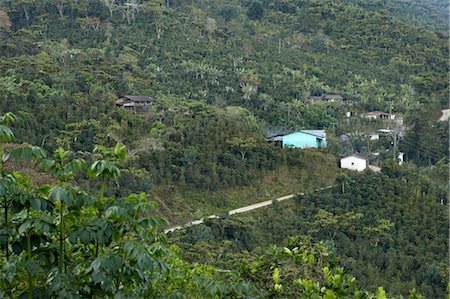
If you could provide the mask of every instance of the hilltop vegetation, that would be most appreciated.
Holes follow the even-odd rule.
[[[448,124],[434,121],[440,109],[448,104],[448,3],[440,0],[413,1],[305,0],[0,0],[0,116],[0,206],[2,213],[0,232],[1,265],[0,296],[71,297],[251,298],[324,297],[386,298],[385,292],[419,298],[414,288],[431,298],[444,296],[448,276],[445,264],[447,213],[440,204],[448,195]],[[372,153],[366,134],[387,124],[358,117],[346,118],[344,112],[360,113],[373,110],[392,111],[403,115],[406,132],[396,148],[404,152],[408,164],[400,167],[393,160],[383,163],[383,174],[366,173],[353,177],[337,172],[337,156],[355,152]],[[175,222],[227,210],[289,192],[309,191],[338,179],[339,188],[297,199],[288,210],[278,207],[239,218],[224,218],[177,235],[169,242],[160,232],[165,224],[162,215]],[[278,148],[266,142],[268,130],[325,129],[329,148],[317,152]],[[116,106],[115,101],[121,95],[145,95],[155,98],[149,113],[139,114]],[[391,134],[373,143],[381,160],[394,156]],[[308,103],[307,97],[334,93],[344,96],[344,103],[334,102]],[[158,212],[152,198],[163,206]],[[358,283],[346,271],[357,277]]]
[[[446,172],[448,164],[440,164],[432,169],[434,181],[427,178],[429,174],[417,173],[415,169],[398,168],[387,164],[384,169],[385,175],[369,173],[350,177],[342,176],[341,183],[330,191],[311,193],[299,198],[293,204],[283,203],[244,216],[240,215],[218,220],[209,220],[206,224],[190,228],[183,232],[177,233],[174,240],[183,250],[183,256],[191,261],[228,268],[250,263],[260,253],[261,249],[271,244],[281,244],[288,236],[297,235],[307,236],[316,242],[322,241],[340,258],[337,263],[359,279],[361,284],[373,291],[382,284],[392,294],[408,294],[409,290],[415,288],[427,298],[445,298],[448,278],[447,265],[447,256],[448,250],[446,222],[448,218],[446,185],[438,183],[441,179],[448,179]]]
[[[442,35],[446,35],[448,30],[449,10],[449,5],[448,1],[434,0],[417,1],[411,0],[395,1],[397,0],[379,1],[346,0],[347,2],[352,3],[372,11],[382,10],[402,20],[402,21],[418,27],[423,27]]]
[[[344,108],[336,104],[308,105],[304,101],[307,96],[330,92],[340,93],[348,100],[354,101],[356,110],[387,110],[391,107],[412,117],[421,113],[419,109],[436,112],[447,99],[447,65],[448,49],[447,36],[419,27],[389,11],[399,11],[403,4],[378,2],[369,8],[358,1],[214,1],[32,1],[3,1],[0,7],[3,13],[0,69],[2,73],[0,111],[17,113],[19,121],[14,125],[20,140],[41,145],[50,150],[62,146],[78,151],[91,151],[94,144],[112,145],[119,141],[138,151],[139,160],[135,166],[153,175],[151,181],[141,184],[184,183],[213,189],[234,184],[244,184],[249,181],[248,170],[263,168],[270,170],[282,160],[283,153],[263,145],[266,125],[292,129],[311,128],[329,128],[342,122]],[[155,108],[147,119],[116,108],[113,101],[122,94],[152,95],[157,99]],[[238,147],[248,148],[248,158],[240,162]],[[148,152],[166,149],[148,157]],[[410,5],[411,13],[420,10]]]
[[[5,144],[14,141],[14,135],[9,126],[16,118],[9,112],[0,118],[0,200],[3,214],[0,232],[0,296],[11,298],[85,298],[168,298],[249,298],[305,296],[316,298],[326,297],[387,298],[384,289],[380,287],[374,294],[360,288],[355,279],[336,266],[335,260],[323,243],[314,244],[305,239],[291,238],[286,248],[274,247],[255,262],[237,271],[222,270],[214,267],[188,263],[181,260],[177,249],[166,247],[166,236],[160,233],[158,227],[165,222],[154,214],[157,206],[145,193],[133,194],[122,197],[105,196],[106,181],[117,179],[121,173],[119,166],[128,159],[125,146],[117,143],[114,149],[96,145],[88,161],[74,157],[72,153],[59,147],[50,158],[45,151],[36,146],[27,146],[5,149]],[[39,168],[53,177],[53,183],[35,186],[29,178],[17,172],[7,170],[7,163],[27,163],[32,167]],[[99,188],[96,194],[85,191],[74,184],[74,176],[89,176],[88,183]],[[408,298],[422,298],[413,289]]]

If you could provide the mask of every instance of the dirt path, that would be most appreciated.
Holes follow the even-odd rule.
[[[254,210],[271,205],[276,201],[279,202],[293,198],[297,195],[303,196],[305,193],[297,193],[295,194],[291,194],[284,196],[271,200],[261,202],[240,208],[229,211],[227,215],[231,215],[248,212]],[[204,222],[205,218],[201,219],[192,221],[180,226],[175,226],[164,230],[165,234],[169,233],[186,228],[192,226],[201,224]],[[313,192],[316,192],[331,188],[335,185],[330,185],[325,187],[314,190]],[[207,217],[205,219],[216,219],[220,217],[216,215],[212,215]]]

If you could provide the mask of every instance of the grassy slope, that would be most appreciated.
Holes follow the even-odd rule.
[[[273,244],[283,244],[287,237],[298,235],[310,235],[315,213],[321,208],[336,214],[352,211],[364,214],[363,221],[355,226],[358,237],[352,237],[352,233],[346,232],[346,237],[341,236],[329,243],[340,257],[340,264],[357,277],[361,284],[366,288],[374,290],[381,285],[385,286],[390,294],[406,294],[408,290],[415,288],[426,295],[426,298],[440,298],[445,289],[439,280],[446,277],[446,261],[444,257],[447,248],[443,241],[446,235],[444,229],[439,229],[448,217],[448,213],[445,207],[424,198],[419,199],[409,196],[408,190],[385,179],[380,186],[358,183],[353,186],[358,191],[343,195],[336,189],[301,199],[284,202],[244,214],[230,216],[223,220],[212,220],[212,224],[190,228],[176,233],[172,239],[175,244],[181,246],[184,256],[189,260],[209,264],[217,264],[225,268],[238,267],[239,262],[233,262],[252,255]],[[363,227],[374,224],[379,217],[391,219],[395,224],[395,228],[388,234],[383,236],[379,246],[373,247],[365,237],[361,235]],[[378,190],[365,198],[361,198],[361,194],[366,194]],[[326,240],[330,239],[322,235],[315,238]],[[217,228],[224,227],[221,235]],[[362,175],[367,178],[376,176]],[[435,215],[431,220],[430,213]],[[185,246],[195,248],[191,250]]]
[[[281,167],[275,171],[255,173],[256,177],[251,185],[244,187],[236,187],[228,188],[216,191],[204,191],[187,188],[157,188],[155,191],[156,200],[160,203],[161,214],[168,219],[171,224],[181,224],[196,219],[214,214],[220,214],[230,210],[293,193],[307,191],[318,187],[327,185],[333,182],[338,169],[335,157],[329,153],[313,151],[304,151],[305,167],[295,167],[291,166]]]

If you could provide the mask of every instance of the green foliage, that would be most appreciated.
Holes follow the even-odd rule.
[[[274,246],[263,255],[258,258],[253,262],[242,266],[244,277],[251,281],[263,290],[263,296],[273,298],[384,298],[388,298],[383,288],[379,287],[375,295],[363,290],[359,287],[356,279],[349,274],[345,273],[343,269],[336,266],[335,259],[327,247],[324,243],[311,243],[309,239],[294,238],[290,238],[286,247],[282,247]],[[414,291],[408,298],[423,298]]]
[[[8,125],[14,122],[16,118],[15,118],[14,114],[13,114],[9,112],[4,115],[0,118],[0,143],[4,143],[11,142],[14,140],[14,135]]]
[[[96,143],[111,146],[120,141],[133,150],[133,144],[151,137],[148,128],[163,123],[167,130],[162,138],[178,143],[194,129],[208,138],[220,138],[213,125],[227,132],[226,123],[216,122],[202,128],[204,120],[188,119],[189,109],[177,109],[194,103],[213,104],[218,107],[242,106],[267,124],[296,129],[331,127],[336,122],[342,125],[345,108],[338,105],[312,105],[305,103],[306,96],[332,92],[340,93],[353,102],[355,109],[386,110],[392,103],[397,112],[407,112],[413,115],[422,115],[421,109],[435,112],[448,97],[446,89],[446,61],[448,46],[446,35],[439,30],[445,5],[429,1],[419,4],[408,1],[378,1],[368,4],[363,1],[350,0],[328,1],[215,1],[209,6],[193,1],[177,1],[162,6],[156,1],[146,1],[140,6],[127,5],[124,1],[20,1],[2,1],[1,8],[12,21],[11,31],[2,43],[0,70],[4,75],[0,79],[1,94],[0,111],[12,111],[21,118],[14,124],[19,140],[41,145],[51,152],[59,146],[78,152],[91,152]],[[212,189],[218,188],[214,178],[211,183],[199,173],[217,173],[216,160],[229,160],[230,148],[224,150],[227,155],[209,156],[197,148],[198,157],[206,156],[207,163],[202,161],[203,169],[188,168],[170,158],[172,167],[147,162],[147,156],[137,161],[138,167],[154,173],[155,183],[176,184],[210,185]],[[163,111],[155,109],[145,119],[114,107],[115,98],[122,94],[151,95],[159,102],[170,96],[172,105]],[[225,167],[218,176],[226,176],[229,181],[249,181],[233,173],[233,167]],[[218,150],[197,145],[207,153]],[[189,132],[182,127],[192,121]],[[422,155],[416,160],[425,161],[428,157]],[[251,172],[255,168],[246,166],[245,172]],[[195,180],[185,180],[189,176],[196,176]]]
[[[345,128],[366,123],[359,120],[343,120],[348,107],[355,112],[390,109],[405,114],[409,130],[399,144],[407,159],[420,166],[441,163],[427,170],[418,170],[416,176],[392,162],[385,162],[382,171],[399,184],[409,184],[412,198],[446,201],[448,178],[443,172],[448,151],[448,125],[433,121],[434,114],[448,101],[448,35],[447,31],[448,4],[441,1],[284,0],[280,1],[232,0],[194,1],[16,0],[0,2],[0,112],[13,111],[0,119],[1,207],[5,215],[1,235],[5,259],[12,255],[13,244],[30,244],[18,263],[3,264],[5,286],[15,297],[34,284],[38,298],[59,294],[64,297],[87,296],[131,297],[140,295],[123,289],[114,294],[104,286],[122,287],[112,277],[129,257],[138,272],[129,272],[131,284],[141,289],[142,278],[137,257],[111,248],[117,223],[136,217],[136,210],[118,204],[131,193],[164,189],[212,190],[248,185],[261,173],[277,170],[288,165],[302,166],[307,159],[299,151],[278,149],[265,143],[265,131],[269,125],[292,129]],[[342,243],[342,230],[350,240],[364,231],[369,238],[364,246],[379,249],[388,236],[402,229],[394,217],[371,218],[370,224],[357,217],[366,211],[349,211],[353,186],[345,175],[338,175],[341,193],[333,195],[347,203],[344,210],[320,205],[310,216],[309,223],[316,221],[313,233],[317,239],[332,237]],[[38,188],[19,175],[5,171],[8,162],[33,161],[55,177],[56,185]],[[442,295],[442,266],[431,264],[426,270],[405,258],[413,273],[423,272],[414,278],[426,294]],[[141,115],[116,107],[115,100],[123,94],[148,95],[156,99],[148,113]],[[239,296],[247,291],[206,280],[184,285],[180,276],[171,272],[178,287],[194,291],[203,282],[203,289],[220,295]],[[252,241],[243,223],[233,232],[234,223],[226,223],[221,234],[233,236],[240,245],[251,248]],[[309,104],[306,97],[324,93],[341,93],[349,106],[332,103]],[[33,227],[45,215],[52,219],[51,231],[35,235]],[[364,140],[355,134],[347,151],[363,150]],[[156,287],[142,287],[145,296],[168,295]],[[395,291],[411,288],[399,282],[402,278],[386,282]],[[180,263],[181,273],[200,273],[204,270]],[[352,225],[337,226],[344,216],[352,216]],[[396,264],[386,276],[393,278],[402,266]],[[14,140],[42,146],[10,146]],[[33,277],[33,279],[12,285],[15,277]],[[370,268],[367,275],[373,281],[379,272]],[[46,252],[34,260],[29,257],[30,252]],[[95,269],[86,264],[98,258]],[[18,234],[19,222],[28,223]],[[428,288],[428,284],[439,285],[436,290]],[[50,281],[51,287],[38,285]],[[171,288],[173,296],[182,296]],[[71,237],[76,244],[66,244]],[[161,275],[154,282],[165,281]],[[430,177],[439,179],[436,185]]]
[[[218,190],[235,186],[249,186],[262,174],[291,165],[300,165],[297,152],[283,150],[267,145],[265,140],[267,127],[278,126],[290,129],[310,129],[343,127],[345,107],[335,103],[305,104],[306,96],[336,92],[353,102],[355,111],[370,109],[385,110],[392,103],[396,110],[414,116],[439,109],[439,103],[448,98],[446,91],[447,38],[398,19],[398,15],[380,14],[381,7],[343,1],[214,1],[208,6],[195,1],[171,1],[167,6],[150,0],[132,9],[122,1],[60,2],[28,0],[2,2],[0,9],[6,11],[12,23],[11,30],[1,44],[0,111],[13,111],[19,118],[13,125],[18,141],[39,144],[49,152],[61,147],[86,160],[98,182],[93,184],[80,175],[71,178],[90,192],[106,187],[106,195],[126,196],[129,192],[182,189]],[[432,154],[426,155],[401,141],[399,148],[418,164],[435,163],[436,152],[445,153],[445,130],[439,126],[440,144],[427,133],[434,127],[413,130],[421,135],[408,137],[420,141],[420,147],[433,143]],[[156,99],[148,114],[140,115],[116,107],[114,101],[123,94],[150,95]],[[129,148],[129,159],[113,166],[113,159],[90,155],[97,143],[111,149],[118,142]],[[30,156],[29,149],[12,154],[14,160]],[[250,140],[247,145],[233,146],[227,141]],[[354,140],[352,150],[362,149],[363,140]],[[389,8],[398,11],[399,5],[391,3]]]
[[[263,4],[259,1],[252,1],[248,4],[247,9],[247,14],[250,19],[257,20],[262,19],[264,15],[264,11],[265,12]]]
[[[339,256],[333,265],[342,267],[357,278],[361,285],[373,292],[377,291],[378,286],[383,285],[388,295],[400,294],[406,297],[422,298],[408,291],[415,288],[427,298],[445,297],[448,277],[446,263],[448,248],[446,226],[448,215],[444,198],[448,197],[448,191],[442,192],[441,185],[447,174],[437,175],[438,167],[432,169],[436,178],[433,182],[428,179],[428,174],[402,165],[393,177],[371,173],[347,175],[345,194],[339,185],[327,190],[307,194],[299,197],[294,204],[282,203],[272,208],[254,212],[247,216],[231,217],[225,220],[211,220],[195,229],[189,229],[175,238],[174,242],[184,249],[184,256],[191,261],[207,260],[208,264],[233,267],[260,254],[260,248],[270,244],[282,242],[283,238],[293,235],[309,235],[314,242],[322,242],[328,249],[329,254]],[[256,277],[265,278],[259,282],[275,295],[279,291],[286,297],[294,297],[290,292],[294,287],[289,283],[283,283],[283,274],[289,279],[296,279],[290,273],[293,267],[280,262],[265,272],[250,272]],[[321,292],[323,278],[301,276],[303,288],[310,290],[311,294],[325,296]],[[279,269],[279,282],[274,281],[275,268]],[[208,253],[198,256],[192,253],[206,249]],[[325,265],[321,265],[317,271],[321,270]],[[332,271],[332,276],[340,273]],[[343,285],[350,280],[344,279]],[[225,242],[232,243],[225,246]]]
[[[85,169],[85,162],[71,158],[71,153],[60,148],[54,152],[54,160],[49,160],[39,151],[29,149],[40,154],[33,157],[60,181],[56,186],[45,185],[33,187],[28,179],[18,173],[9,173],[2,168],[0,175],[0,204],[4,216],[0,222],[0,247],[1,251],[0,293],[3,297],[74,298],[86,297],[97,298],[113,297],[117,298],[182,297],[214,298],[221,297],[229,298],[246,296],[255,290],[248,285],[241,283],[233,273],[223,278],[218,270],[188,264],[180,260],[174,251],[165,246],[166,237],[160,233],[158,228],[166,222],[154,215],[157,205],[150,201],[147,194],[132,194],[122,198],[94,196],[73,185],[71,181],[78,171]],[[98,146],[95,151],[103,159],[123,160],[127,149],[119,143],[111,150]],[[93,169],[103,178],[117,178],[115,173],[99,166]]]

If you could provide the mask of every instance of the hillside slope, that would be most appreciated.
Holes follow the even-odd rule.
[[[448,211],[445,205],[438,203],[447,192],[431,181],[418,177],[416,171],[403,169],[401,174],[390,173],[390,177],[380,174],[366,173],[352,176],[350,181],[345,182],[344,194],[341,187],[309,194],[294,201],[285,202],[263,209],[222,219],[207,220],[204,224],[176,233],[172,241],[183,249],[184,257],[192,261],[232,268],[242,264],[242,260],[249,259],[269,244],[280,244],[289,236],[308,236],[315,241],[324,241],[333,252],[341,256],[339,263],[351,272],[367,288],[374,290],[382,284],[390,294],[401,294],[406,296],[411,289],[415,288],[427,298],[441,298],[445,297],[448,278],[447,265],[447,255],[448,249],[446,225],[448,217]],[[442,178],[449,177],[444,174]]]
[[[271,124],[291,127],[330,126],[333,121],[333,115],[323,114],[301,103],[307,95],[338,91],[367,109],[386,109],[391,102],[401,110],[404,105],[401,101],[420,103],[431,96],[435,101],[446,100],[447,63],[448,51],[447,35],[440,35],[397,18],[397,14],[388,13],[382,5],[364,6],[360,2],[319,0],[273,1],[170,1],[170,5],[159,5],[159,1],[132,2],[142,4],[133,8],[124,1],[117,1],[109,7],[99,0],[95,1],[22,1],[3,1],[0,8],[7,12],[11,20],[11,32],[6,25],[2,30],[1,58],[0,69],[4,75],[0,81],[3,91],[0,110],[26,113],[29,124],[24,124],[31,132],[20,136],[42,142],[45,135],[58,136],[65,123],[73,123],[88,118],[99,119],[102,113],[111,114],[103,104],[108,97],[125,94],[176,95],[180,100],[197,99],[220,106],[239,105],[247,108],[257,116]],[[49,131],[47,120],[51,120],[56,131]],[[411,8],[410,13],[419,13],[420,9]]]

